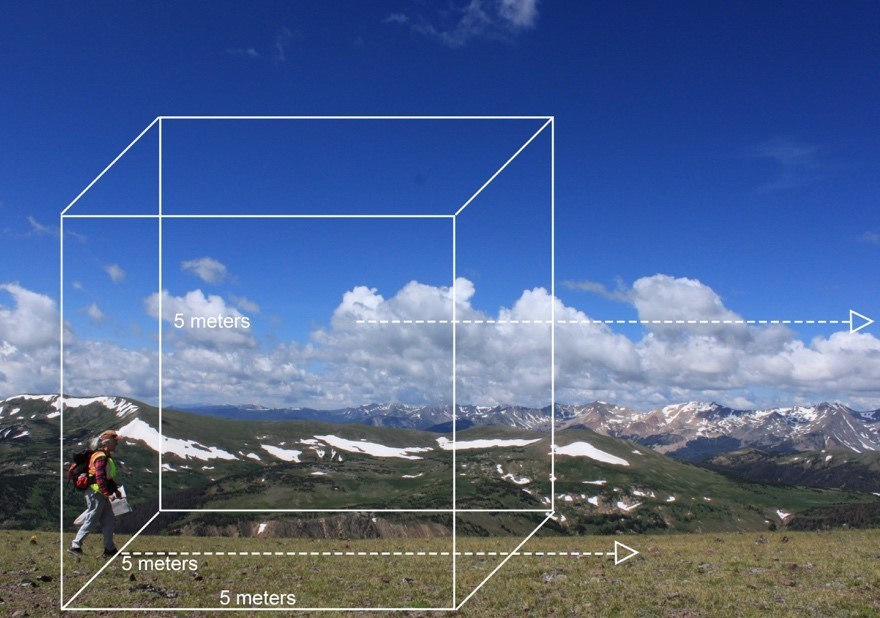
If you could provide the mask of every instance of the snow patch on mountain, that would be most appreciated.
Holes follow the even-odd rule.
[[[332,435],[314,436],[331,446],[344,451],[366,454],[376,457],[401,458],[404,459],[421,459],[423,458],[410,453],[424,452],[434,450],[429,447],[405,447],[403,448],[391,447],[380,444],[363,441],[352,441]]]
[[[86,398],[66,397],[63,401],[64,408],[73,408],[84,407],[96,403],[112,411],[115,411],[119,418],[140,410],[137,405],[126,399],[118,397],[98,397]],[[60,396],[53,405],[56,409],[60,411],[62,402]]]
[[[5,404],[6,402],[20,399],[27,400],[37,400],[50,402],[59,395],[36,395],[22,394],[5,399],[1,403]]]
[[[562,446],[556,445],[555,450],[555,454],[579,457],[587,457],[605,463],[617,465],[629,466],[628,461],[599,449],[586,442],[575,442],[568,445]]]
[[[618,501],[616,504],[617,508],[618,508],[626,512],[632,511],[638,507],[643,503],[637,502],[632,504],[628,504],[622,501]]]
[[[515,446],[520,447],[527,446],[539,441],[540,439],[527,440],[523,439],[485,439],[466,441],[457,440],[454,443],[445,437],[441,437],[436,439],[441,449],[446,450],[461,450]]]
[[[141,419],[136,418],[118,430],[119,435],[131,439],[145,442],[153,451],[160,452],[161,443],[161,452],[178,456],[185,459],[192,458],[206,461],[214,459],[234,460],[238,459],[235,455],[216,447],[208,447],[197,443],[191,440],[185,440],[161,436],[158,431]]]
[[[289,462],[300,463],[299,457],[303,452],[298,450],[285,449],[275,446],[261,443],[260,446],[270,454],[283,461]]]

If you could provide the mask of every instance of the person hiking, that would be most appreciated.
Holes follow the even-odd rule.
[[[111,502],[120,497],[115,480],[116,466],[110,454],[118,447],[119,437],[114,430],[106,430],[93,440],[91,446],[94,451],[89,459],[88,474],[92,482],[85,493],[86,507],[85,519],[71,545],[68,549],[68,553],[78,556],[83,556],[82,543],[88,534],[99,530],[103,532],[104,550],[103,557],[107,559],[118,553],[113,538],[115,519]]]

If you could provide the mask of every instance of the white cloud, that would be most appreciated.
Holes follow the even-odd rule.
[[[121,283],[126,278],[126,271],[117,264],[105,265],[104,269],[110,277],[114,283]]]
[[[184,296],[172,296],[164,289],[162,293],[162,319],[175,326],[166,336],[166,342],[172,346],[181,345],[237,347],[243,346],[252,347],[256,345],[246,316],[237,309],[227,304],[223,298],[217,295],[206,295],[199,289],[187,292]],[[145,302],[148,314],[153,317],[159,317],[159,294],[155,293],[147,298]]]
[[[537,0],[500,0],[498,7],[498,15],[505,20],[514,28],[533,28],[536,23],[538,15],[537,8]]]
[[[252,59],[257,59],[262,56],[252,47],[248,47],[246,48],[231,48],[226,50],[229,55],[238,56],[247,58]]]
[[[876,232],[868,230],[864,232],[861,237],[861,240],[870,244],[880,245],[880,235]]]
[[[310,342],[259,346],[250,332],[239,329],[166,329],[164,389],[168,401],[244,402],[329,408],[373,402],[448,403],[451,392],[452,345],[450,324],[357,324],[358,320],[452,319],[452,290],[412,281],[387,299],[370,287],[354,287],[343,295],[327,327],[314,330]],[[837,332],[802,341],[786,326],[650,325],[635,341],[603,324],[566,324],[556,326],[557,402],[582,402],[599,399],[643,409],[688,400],[714,400],[737,408],[837,400],[860,409],[877,409],[880,394],[880,341],[871,332]],[[549,401],[550,371],[549,325],[543,324],[461,324],[456,325],[458,398],[461,403],[544,405]],[[58,312],[53,300],[12,283],[0,287],[15,300],[12,308],[0,306],[0,386],[5,393],[57,391]],[[72,393],[82,395],[112,394],[154,399],[157,387],[157,357],[154,349],[132,350],[67,334],[65,381]],[[657,275],[633,282],[631,301],[643,319],[736,317],[712,289],[696,280]],[[476,289],[470,281],[456,281],[457,320],[544,321],[554,301],[556,319],[582,322],[590,317],[552,297],[542,287],[524,291],[514,303],[491,317],[470,305]],[[194,290],[179,298],[164,294],[162,319],[172,323],[176,312],[189,316],[242,315],[222,298]],[[145,302],[150,315],[158,315],[158,295]]]
[[[273,60],[277,62],[285,62],[287,59],[287,50],[294,37],[293,33],[287,27],[282,27],[276,36],[273,48]]]
[[[181,262],[181,267],[183,271],[192,273],[207,283],[215,284],[223,282],[226,278],[228,273],[225,265],[209,256]]]
[[[7,292],[13,299],[15,307],[11,308],[0,305],[0,338],[17,347],[25,349],[35,349],[45,346],[57,346],[58,338],[59,316],[56,303],[47,296],[30,291],[15,283],[0,284],[0,290]]]
[[[789,138],[776,137],[755,146],[752,151],[752,156],[762,158],[771,159],[784,168],[789,169],[814,167],[817,150],[817,146],[799,143]]]
[[[451,48],[462,48],[475,39],[511,40],[518,33],[536,26],[538,17],[537,0],[468,0],[443,9],[435,9],[428,13],[413,15],[394,13],[385,18],[384,23],[401,24],[408,24],[413,31],[438,41]]]
[[[267,49],[263,46],[261,51],[253,46],[227,48],[226,52],[228,55],[240,57],[252,60],[265,60],[277,63],[283,63],[287,61],[287,56],[290,45],[295,40],[301,37],[301,33],[297,31],[292,31],[288,28],[282,25],[272,41],[271,46]]]
[[[14,303],[13,308],[0,304],[0,393],[17,394],[26,392],[35,393],[58,392],[58,340],[59,316],[56,304],[50,297],[27,290],[16,283],[0,284],[0,289],[10,295]]]
[[[258,304],[245,297],[239,297],[234,295],[230,295],[230,300],[242,311],[249,314],[260,314],[260,308]]]
[[[156,350],[146,349],[128,349],[112,343],[102,342],[65,336],[65,391],[75,396],[113,395],[118,396],[127,396],[155,402],[158,395],[158,356]],[[52,391],[57,392],[58,385],[57,378]]]
[[[631,296],[630,291],[625,287],[622,281],[617,281],[617,290],[609,290],[606,286],[601,283],[583,280],[581,281],[563,281],[561,285],[567,289],[583,291],[593,293],[609,300],[624,302],[631,301]]]
[[[57,235],[57,230],[41,224],[32,216],[28,216],[27,219],[31,226],[32,230],[38,234],[53,235]]]
[[[0,289],[8,293],[14,301],[14,307],[0,306],[0,392],[9,395],[25,393],[46,393],[59,392],[59,314],[56,302],[47,296],[30,291],[17,284],[0,284]],[[109,393],[136,397],[148,400],[155,399],[158,385],[158,367],[155,353],[142,350],[130,350],[111,344],[79,339],[66,326],[65,343],[65,391],[73,395],[87,395]]]
[[[826,399],[859,402],[866,408],[875,406],[880,394],[880,341],[869,333],[838,332],[802,343],[788,327],[732,325],[649,325],[642,337],[634,341],[604,324],[558,324],[556,342],[557,401],[578,402],[602,399],[643,409],[676,401],[708,399],[739,406]],[[451,397],[452,327],[448,324],[370,324],[357,321],[419,319],[440,321],[452,319],[452,290],[411,282],[387,299],[376,290],[358,285],[344,294],[327,328],[316,329],[306,346],[293,343],[272,348],[193,345],[179,347],[165,365],[174,368],[165,389],[175,400],[250,401],[286,405],[333,407],[373,402],[448,403]],[[546,405],[550,399],[550,327],[545,324],[461,324],[457,324],[457,390],[460,403]],[[739,319],[712,289],[696,280],[657,275],[635,281],[629,296],[641,319]],[[540,321],[550,319],[551,296],[542,287],[526,291],[509,307],[490,317],[470,305],[475,291],[472,282],[460,278],[456,283],[457,320]],[[556,320],[583,322],[591,317],[556,300]],[[176,301],[182,306],[222,305],[216,297],[204,298],[200,292]]]
[[[409,19],[406,14],[398,13],[393,13],[387,16],[383,21],[383,23],[394,23],[403,24],[408,23]]]
[[[802,143],[787,137],[775,137],[755,146],[745,153],[747,157],[768,160],[774,164],[775,168],[773,178],[758,187],[759,192],[770,192],[786,190],[809,184],[827,175],[835,166],[824,161],[820,157],[820,149],[814,145]]]
[[[840,332],[803,343],[785,326],[709,325],[648,325],[643,336],[634,341],[602,324],[567,324],[557,326],[556,347],[557,400],[574,402],[602,399],[644,408],[675,401],[705,398],[759,404],[772,397],[846,400],[852,395],[880,397],[880,342],[872,334]],[[356,320],[448,319],[451,313],[450,290],[412,282],[388,300],[369,288],[355,288],[345,294],[329,329],[315,332],[311,354],[331,368],[322,384],[341,384],[337,392],[359,401],[416,398],[449,398],[451,366],[450,328],[442,325],[355,325]],[[457,351],[458,400],[463,402],[543,405],[549,400],[549,326],[532,324],[459,325]],[[629,298],[643,320],[741,320],[712,289],[696,280],[657,275],[634,282]],[[497,316],[486,316],[469,305],[474,286],[460,279],[457,312],[458,320],[547,320],[551,299],[546,289],[527,290],[510,308],[502,309]],[[556,300],[556,320],[588,322],[589,316]]]
[[[720,296],[707,286],[696,280],[685,278],[675,278],[667,275],[659,274],[649,277],[641,278],[634,283],[631,292],[631,301],[638,311],[639,319],[646,321],[683,321],[694,320],[701,321],[738,322],[743,321],[743,317],[726,308]],[[689,336],[691,332],[723,339],[749,337],[749,330],[744,324],[728,325],[720,324],[683,328],[679,325],[660,325],[652,324],[649,329],[659,337],[672,337]]]
[[[84,310],[91,319],[96,322],[102,322],[106,316],[100,309],[96,303],[92,303],[87,307]]]
[[[30,226],[31,234],[39,236],[52,236],[57,238],[59,235],[59,228],[56,226],[45,225],[36,220],[33,216],[28,216],[27,221]],[[69,230],[66,231],[66,236],[82,242],[86,242],[86,237],[79,233]]]

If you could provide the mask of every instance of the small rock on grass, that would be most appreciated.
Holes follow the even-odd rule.
[[[566,574],[560,570],[556,570],[545,572],[542,576],[542,578],[545,583],[550,583],[558,579],[563,579],[568,578]]]

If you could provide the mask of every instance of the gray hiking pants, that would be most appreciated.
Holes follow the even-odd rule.
[[[72,543],[72,547],[81,548],[85,537],[92,532],[103,531],[105,552],[115,550],[113,535],[115,523],[115,518],[110,501],[99,492],[90,489],[86,490],[85,495],[87,510],[86,518]]]

